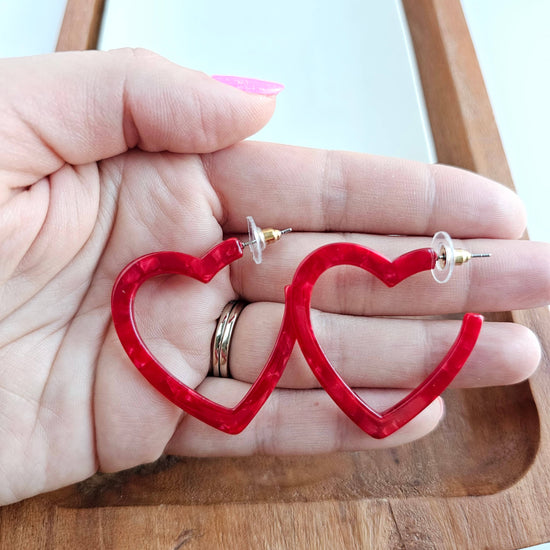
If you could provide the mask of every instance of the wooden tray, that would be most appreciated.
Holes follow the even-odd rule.
[[[440,429],[422,441],[392,450],[294,458],[179,459],[168,457],[154,464],[114,475],[99,475],[77,485],[0,509],[0,548],[10,548],[271,548],[302,548],[513,549],[550,539],[550,474],[546,466],[550,458],[550,378],[550,314],[548,309],[492,315],[492,320],[512,320],[527,325],[540,336],[543,346],[543,365],[529,382],[510,387],[446,392],[449,413]],[[467,26],[458,0],[403,0],[411,30],[439,161],[479,172],[514,188]],[[57,49],[83,49],[95,47],[103,6],[102,0],[69,0]]]

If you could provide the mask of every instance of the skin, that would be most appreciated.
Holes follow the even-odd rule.
[[[293,454],[399,445],[420,438],[436,427],[444,411],[440,398],[401,430],[384,440],[372,440],[343,415],[318,386],[297,348],[275,393],[246,430],[235,437],[221,433],[184,414],[150,387],[124,354],[110,320],[110,291],[119,270],[136,257],[156,250],[177,250],[200,256],[225,237],[245,232],[245,215],[253,215],[260,226],[291,227],[296,231],[265,251],[263,264],[256,267],[248,253],[206,285],[175,276],[149,281],[139,292],[136,307],[140,332],[156,356],[184,382],[225,405],[235,404],[258,375],[272,347],[282,314],[283,290],[303,256],[324,243],[345,240],[362,243],[393,257],[419,246],[429,246],[433,232],[446,229],[467,249],[493,253],[492,258],[462,266],[447,285],[435,285],[429,273],[417,275],[391,290],[354,269],[336,268],[324,274],[315,291],[313,317],[319,340],[344,376],[373,407],[384,410],[422,380],[450,346],[458,330],[458,321],[402,319],[403,316],[530,308],[550,302],[550,248],[547,244],[518,241],[525,227],[524,207],[515,195],[492,181],[457,169],[352,153],[329,152],[242,141],[267,123],[275,108],[275,98],[245,93],[144,51],[70,53],[0,61],[4,84],[1,89],[0,216],[0,505],[80,481],[98,470],[114,471],[154,460],[165,452],[187,455]],[[472,357],[453,385],[464,387],[515,383],[531,375],[540,360],[539,346],[533,334],[519,325],[486,323]],[[232,380],[208,377],[211,337],[225,303],[240,296],[251,302],[240,318],[231,344]]]

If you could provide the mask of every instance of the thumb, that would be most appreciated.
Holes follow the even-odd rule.
[[[4,82],[0,91],[0,112],[5,113],[0,135],[4,145],[0,152],[0,179],[8,178],[10,187],[26,186],[57,170],[65,163],[82,164],[114,156],[134,147],[149,151],[168,151],[182,153],[204,153],[224,148],[255,133],[269,121],[275,106],[274,96],[283,88],[279,85],[247,86],[259,82],[240,79],[211,78],[202,73],[183,68],[147,50],[124,49],[107,52],[71,52],[0,61],[0,71]]]

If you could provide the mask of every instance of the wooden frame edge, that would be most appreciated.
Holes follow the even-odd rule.
[[[500,182],[508,188],[515,190],[509,167],[466,20],[459,0],[402,0],[415,51],[438,161],[471,170]],[[419,515],[414,522],[422,522],[424,534],[437,539],[440,548],[517,548],[550,540],[550,525],[545,525],[544,518],[550,517],[550,504],[547,499],[550,489],[550,476],[546,470],[545,465],[550,456],[550,428],[548,415],[540,414],[540,446],[533,464],[522,479],[511,488],[499,494],[473,499],[414,499],[414,507]],[[511,312],[514,321],[527,326],[539,335],[543,351],[543,364],[529,384],[539,411],[549,411],[550,405],[550,309],[542,308],[538,310]],[[392,501],[394,515],[403,532],[411,531],[411,503]],[[485,528],[473,528],[480,525],[480,518],[484,519]],[[459,538],[450,539],[449,535],[451,523],[454,536]],[[530,520],[518,521],[519,516],[523,519],[529,514]],[[437,509],[432,508],[437,501]]]
[[[67,0],[67,3],[62,24],[57,43],[56,51],[69,51],[95,49],[97,45],[104,8],[105,0]]]

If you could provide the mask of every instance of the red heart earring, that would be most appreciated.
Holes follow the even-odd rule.
[[[386,437],[410,421],[442,393],[466,362],[477,340],[483,320],[480,315],[466,314],[458,337],[445,358],[428,377],[404,399],[386,411],[379,413],[370,408],[341,378],[325,356],[314,335],[309,314],[312,290],[317,279],[328,268],[339,265],[356,265],[377,276],[388,286],[394,286],[404,279],[422,271],[431,270],[437,282],[447,281],[455,265],[464,263],[473,257],[487,256],[454,249],[450,237],[442,232],[436,234],[431,248],[412,251],[391,262],[376,252],[357,244],[339,243],[326,246],[311,253],[300,265],[291,284],[285,288],[285,310],[279,334],[270,356],[260,375],[242,400],[233,408],[225,407],[206,398],[171,375],[155,358],[143,341],[137,329],[134,314],[134,300],[139,287],[150,278],[167,274],[183,274],[206,284],[222,269],[242,257],[244,248],[250,246],[255,263],[261,263],[265,245],[275,242],[291,230],[259,229],[252,218],[248,216],[249,241],[244,243],[234,238],[221,242],[200,258],[177,252],[157,252],[138,258],[125,267],[116,280],[112,294],[112,313],[114,325],[122,345],[135,366],[151,384],[168,399],[189,414],[214,427],[228,433],[239,433],[250,423],[275,387],[282,374],[297,339],[310,367],[326,391],[344,412],[365,431],[375,438]],[[230,305],[218,322],[213,345],[213,375],[229,376],[228,354],[230,337],[241,307]]]
[[[393,287],[405,279],[422,271],[431,270],[437,282],[444,282],[448,280],[455,265],[464,263],[474,257],[487,257],[487,254],[472,254],[463,250],[455,250],[449,235],[441,231],[434,237],[432,248],[418,249],[401,256],[392,262],[375,251],[356,244],[346,243],[336,243],[323,246],[312,253],[299,265],[287,294],[287,308],[292,311],[296,336],[303,354],[315,376],[336,404],[362,429],[374,438],[384,438],[396,431],[415,417],[445,390],[461,369],[470,355],[477,341],[483,321],[482,315],[465,314],[459,335],[447,354],[429,376],[397,404],[382,412],[375,411],[351,389],[332,366],[315,337],[311,323],[310,312],[311,297],[314,286],[321,274],[331,267],[342,265],[356,266],[374,275],[389,287]]]
[[[261,230],[255,225],[253,218],[247,218],[249,230],[249,241],[244,243],[235,238],[223,241],[211,249],[201,259],[178,252],[156,252],[138,258],[126,266],[118,276],[112,291],[111,304],[113,322],[122,346],[136,367],[152,386],[173,403],[189,414],[218,429],[231,434],[240,433],[252,420],[275,387],[287,363],[295,342],[295,338],[289,315],[285,312],[279,334],[272,352],[261,374],[241,401],[233,408],[225,407],[206,398],[173,376],[151,353],[138,332],[134,312],[134,302],[136,294],[142,284],[153,277],[169,274],[179,274],[191,277],[206,284],[222,269],[243,256],[244,247],[250,246],[255,263],[261,263],[263,251],[266,245],[276,241],[291,229],[281,231],[273,229]]]

